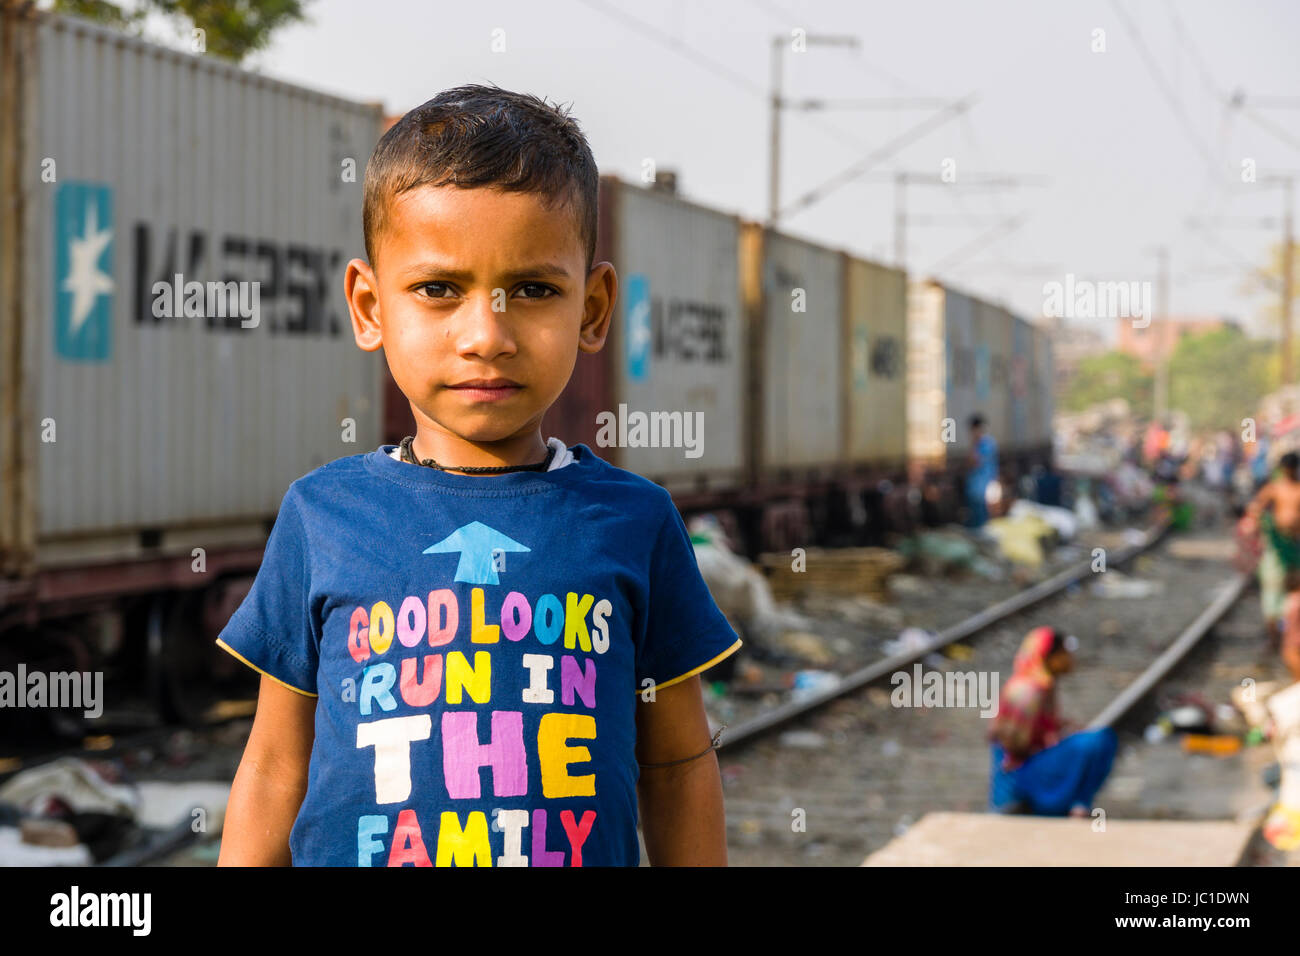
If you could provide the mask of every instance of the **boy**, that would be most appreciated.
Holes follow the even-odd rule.
[[[594,262],[598,172],[585,138],[571,117],[535,98],[480,85],[446,91],[404,117],[379,142],[366,170],[364,217],[367,259],[349,262],[345,282],[356,343],[367,352],[383,347],[393,378],[409,401],[418,428],[414,440],[330,462],[294,482],[285,495],[253,588],[219,637],[221,645],[263,673],[256,719],[229,798],[221,865],[637,865],[637,810],[651,863],[724,865],[726,858],[721,785],[697,675],[741,645],[700,577],[684,525],[666,491],[597,458],[586,446],[543,440],[540,421],[570,378],[578,351],[599,352],[609,331],[618,282],[612,265]]]
[[[1247,508],[1241,522],[1242,531],[1247,536],[1253,536],[1263,529],[1263,548],[1258,567],[1261,603],[1270,645],[1275,648],[1281,643],[1283,660],[1294,679],[1300,680],[1300,594],[1300,512],[1300,455],[1290,451],[1279,459],[1281,474],[1266,484]]]

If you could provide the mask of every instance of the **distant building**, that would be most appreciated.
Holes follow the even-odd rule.
[[[1121,317],[1116,320],[1117,350],[1135,357],[1147,368],[1153,367],[1157,361],[1168,358],[1173,352],[1180,338],[1190,335],[1199,335],[1225,328],[1240,328],[1236,322],[1225,317],[1183,316],[1176,315],[1165,318],[1153,318],[1145,328],[1134,327],[1133,318]]]

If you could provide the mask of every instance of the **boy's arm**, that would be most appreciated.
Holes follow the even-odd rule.
[[[1270,482],[1263,487],[1247,507],[1242,522],[1245,529],[1249,532],[1253,532],[1262,513],[1272,501],[1275,490],[1275,486]]]
[[[637,698],[637,761],[644,765],[669,762],[706,752],[700,757],[667,767],[642,767],[637,786],[641,825],[650,864],[654,866],[725,866],[727,862],[725,820],[721,782],[716,755],[710,750],[711,738],[698,675],[656,692],[653,703]]]
[[[218,866],[290,866],[289,835],[306,792],[309,761],[314,739],[314,716],[317,700],[289,689],[268,676],[262,675],[254,724],[229,795]]]

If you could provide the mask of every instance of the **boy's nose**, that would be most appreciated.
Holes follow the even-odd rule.
[[[456,334],[456,347],[459,355],[491,359],[503,354],[511,354],[516,350],[506,311],[494,311],[492,304],[500,298],[489,291],[481,295],[473,296],[459,312]]]

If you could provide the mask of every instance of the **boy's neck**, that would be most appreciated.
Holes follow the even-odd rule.
[[[538,463],[545,459],[549,448],[541,435],[540,427],[530,432],[494,442],[473,442],[451,433],[435,425],[418,424],[411,450],[419,462],[430,458],[446,469],[528,465]]]

